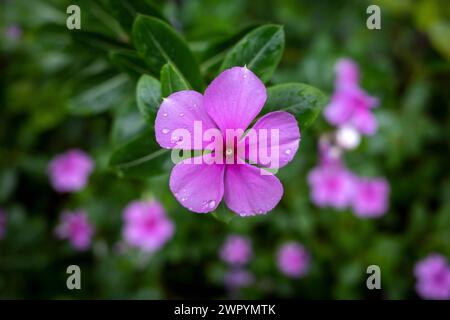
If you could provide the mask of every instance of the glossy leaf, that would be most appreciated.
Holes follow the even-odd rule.
[[[170,62],[175,69],[179,70],[180,75],[196,90],[201,91],[203,87],[201,74],[196,59],[184,40],[166,23],[156,18],[140,15],[135,21],[133,27],[133,40],[138,52],[154,73],[159,73],[161,69],[166,63]]]
[[[142,75],[139,80],[136,87],[136,95],[137,105],[139,110],[141,114],[152,126],[161,101],[161,86],[158,80],[152,77],[147,75]]]
[[[162,68],[161,73],[161,91],[162,97],[167,97],[171,94],[178,91],[187,90],[191,89],[190,85],[186,81],[180,73],[169,63]]]
[[[299,124],[301,130],[309,127],[319,114],[327,102],[327,98],[325,94],[317,88],[301,83],[289,83],[272,86],[267,89],[267,100],[262,112],[265,113],[281,110],[289,112],[295,116]]]
[[[283,27],[276,25],[264,25],[252,31],[239,41],[236,45],[226,56],[222,64],[221,69],[222,71],[235,66],[243,66],[245,65],[261,78],[262,82],[267,82],[272,75],[281,58],[284,48],[284,43],[285,41]]]
[[[201,69],[204,73],[210,70],[220,67],[228,51],[235,46],[237,42],[243,38],[249,32],[257,27],[257,25],[253,24],[244,28],[238,32],[234,34],[208,44],[205,49],[200,52],[200,57],[202,61],[201,65]]]

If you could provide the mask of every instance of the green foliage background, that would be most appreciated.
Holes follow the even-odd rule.
[[[222,279],[227,267],[218,259],[218,250],[227,234],[240,233],[252,238],[255,255],[249,266],[256,278],[255,284],[239,292],[241,298],[327,298],[350,299],[372,298],[395,299],[415,298],[413,271],[415,261],[432,252],[439,252],[450,258],[449,102],[450,98],[450,10],[445,0],[378,1],[382,11],[382,30],[367,30],[366,23],[368,1],[248,1],[228,0],[152,1],[88,0],[81,1],[5,0],[1,2],[0,31],[15,23],[24,30],[19,41],[2,36],[0,42],[0,206],[8,212],[7,236],[0,243],[0,298],[227,298]],[[221,212],[205,215],[192,214],[178,204],[168,189],[168,166],[162,161],[146,165],[133,174],[119,165],[123,159],[112,153],[131,143],[137,144],[136,152],[154,148],[150,140],[153,116],[150,98],[154,91],[135,96],[139,76],[141,85],[159,80],[162,66],[165,79],[173,79],[173,88],[164,80],[156,96],[163,96],[186,85],[178,73],[184,74],[192,87],[200,90],[222,69],[245,60],[245,56],[227,55],[241,38],[260,25],[272,24],[263,31],[276,36],[284,29],[285,42],[283,56],[273,56],[257,64],[269,86],[289,82],[304,82],[330,94],[333,88],[333,64],[343,55],[355,59],[361,67],[363,88],[382,99],[376,113],[380,127],[375,137],[364,139],[360,147],[346,156],[347,165],[359,175],[386,176],[391,185],[390,211],[378,220],[360,220],[349,211],[320,210],[310,203],[306,175],[317,162],[316,146],[319,134],[331,129],[320,116],[307,130],[302,130],[302,141],[295,160],[278,174],[285,187],[284,197],[276,209],[265,216],[244,219]],[[133,251],[120,253],[122,208],[132,199],[155,197],[162,201],[176,225],[175,237],[152,258]],[[46,166],[53,156],[73,147],[83,148],[95,157],[96,169],[87,188],[77,194],[59,195],[50,188]],[[137,12],[167,21],[187,42],[201,73],[195,74],[196,65],[184,64],[190,55],[171,42],[166,44],[175,64],[145,64],[156,56],[141,42],[132,43],[132,28]],[[62,209],[86,208],[97,230],[91,252],[79,253],[54,237],[53,230]],[[310,274],[299,280],[288,280],[276,270],[275,257],[276,248],[285,240],[300,240],[311,252],[313,261]],[[365,287],[366,266],[378,264],[382,272],[382,291],[371,292]],[[69,31],[65,26],[66,6],[77,3],[81,9],[82,31]],[[71,263],[81,266],[83,291],[66,290],[66,269]],[[270,63],[282,59],[276,71]],[[162,34],[162,39],[172,39],[172,35]],[[147,61],[138,54],[148,55]]]

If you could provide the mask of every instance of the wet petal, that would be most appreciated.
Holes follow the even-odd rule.
[[[202,143],[202,135],[194,144],[194,120],[201,135],[206,129],[216,128],[216,126],[205,110],[203,103],[203,96],[199,93],[195,91],[180,91],[172,94],[161,103],[155,122],[155,129],[156,139],[162,148],[169,148],[199,150],[203,149],[208,143]]]
[[[227,206],[232,210],[242,216],[248,216],[267,213],[275,207],[281,199],[283,192],[283,187],[280,181],[272,174],[268,172],[262,173],[262,169],[246,164],[238,164],[234,165],[227,165],[225,176],[225,188],[224,199]]]
[[[191,211],[199,213],[207,213],[215,210],[222,199],[224,191],[224,177],[225,165],[213,164],[194,164],[192,159],[187,159],[174,167],[171,173],[170,180],[170,189],[182,206],[186,207]]]
[[[204,105],[208,113],[222,131],[225,132],[225,129],[240,129],[245,130],[261,110],[266,100],[266,90],[262,82],[253,72],[246,68],[238,67],[234,67],[223,72],[209,85],[204,94]]]
[[[289,113],[284,111],[275,111],[267,114],[258,120],[253,127],[254,133],[258,138],[256,139],[250,139],[251,131],[247,135],[246,142],[248,150],[248,155],[247,159],[254,163],[271,168],[281,168],[291,161],[297,152],[300,140],[300,131],[295,117]],[[277,140],[273,140],[272,133],[278,135],[278,143],[274,144]]]

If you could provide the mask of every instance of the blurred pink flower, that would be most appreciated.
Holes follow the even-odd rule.
[[[6,232],[6,228],[7,218],[6,214],[1,208],[0,211],[0,239],[1,239],[5,236]]]
[[[18,25],[14,24],[9,26],[8,26],[6,30],[6,35],[9,39],[13,40],[17,40],[21,38],[22,34],[22,30]]]
[[[50,163],[48,169],[51,183],[54,189],[59,192],[71,192],[78,191],[84,188],[93,169],[93,162],[89,155],[80,150],[72,149],[54,158]]]
[[[342,209],[346,207],[351,203],[354,192],[354,177],[347,169],[342,166],[318,166],[311,170],[308,176],[308,180],[311,190],[311,199],[318,207],[332,207],[336,209]]]
[[[389,186],[386,180],[382,178],[376,178],[372,179],[359,177],[359,178],[355,179],[355,193],[351,204],[356,215],[362,217],[378,217],[384,215],[388,208]]]
[[[361,134],[372,135],[376,132],[377,126],[377,121],[371,110],[378,105],[378,99],[367,94],[358,84],[359,72],[355,63],[347,59],[338,61],[336,69],[337,76],[335,86],[335,91],[328,106],[324,110],[324,115],[328,122],[336,126],[351,126],[357,129]]]
[[[201,121],[203,130],[214,129],[218,131],[226,138],[226,129],[240,129],[245,131],[262,109],[266,100],[266,89],[260,79],[248,68],[234,67],[223,72],[207,87],[204,95],[191,90],[175,92],[162,102],[155,121],[156,138],[161,147],[170,149],[183,148],[179,141],[172,138],[171,133],[178,129],[183,128],[189,131],[191,137],[195,137],[194,122]],[[242,216],[247,216],[267,213],[277,205],[283,194],[283,185],[273,173],[261,174],[261,168],[245,163],[222,164],[214,163],[192,164],[190,158],[175,165],[170,175],[170,189],[181,205],[194,212],[203,213],[214,211],[223,199],[231,210]],[[300,133],[296,119],[288,112],[278,111],[266,114],[257,121],[253,127],[256,132],[275,129],[279,131],[279,159],[277,169],[282,167],[292,160],[297,151],[300,139]],[[269,145],[263,146],[257,142],[257,146],[248,144],[248,148],[265,148],[268,154],[272,154],[273,147]],[[224,158],[236,157],[236,152],[230,147],[225,150]],[[191,146],[198,145],[193,141],[186,141]],[[206,149],[205,145],[199,144],[198,149]],[[226,145],[234,144],[234,141],[225,141]]]
[[[300,244],[296,242],[288,242],[283,244],[278,251],[277,262],[279,270],[284,274],[289,277],[294,278],[298,278],[304,276],[308,272],[311,262],[311,258],[309,252]]]
[[[437,299],[441,300],[446,299],[450,299],[450,268],[444,256],[437,254],[431,254],[417,263],[414,270],[415,275],[417,279],[416,288],[417,293],[424,299]]]
[[[225,273],[224,281],[226,286],[231,289],[234,290],[250,286],[254,281],[254,275],[250,272],[244,269],[238,268],[233,268]]]
[[[229,235],[226,239],[220,251],[220,256],[223,261],[231,265],[240,266],[244,265],[248,263],[252,256],[252,250],[251,243],[249,239],[245,237],[237,235]]]
[[[174,225],[172,222],[167,216],[164,209],[160,203],[156,201],[133,201],[125,208],[123,216],[125,223],[123,233],[125,240],[131,245],[148,252],[154,252],[160,249],[174,234]]]
[[[94,228],[90,223],[84,210],[79,210],[72,212],[63,212],[61,216],[61,220],[60,224],[56,227],[56,235],[61,239],[68,239],[74,248],[80,250],[84,250],[88,249],[91,243],[91,238],[94,233]]]

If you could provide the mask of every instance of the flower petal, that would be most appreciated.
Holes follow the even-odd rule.
[[[262,82],[253,72],[246,68],[238,67],[234,67],[221,73],[207,88],[204,95],[204,101],[205,109],[221,130],[225,133],[225,129],[239,129],[246,130],[249,125],[261,110],[266,100],[266,90]]]
[[[280,181],[272,174],[268,172],[262,173],[262,169],[246,164],[237,164],[233,165],[227,165],[225,176],[225,189],[224,198],[225,202],[230,209],[242,216],[249,216],[266,213],[274,208],[281,199],[283,192],[283,187]]]
[[[199,164],[192,163],[194,159],[188,159],[175,166],[172,170],[170,178],[170,189],[182,206],[186,207],[191,211],[199,213],[207,213],[215,210],[222,199],[224,191],[224,177],[225,165],[203,163]]]
[[[204,108],[203,101],[203,96],[198,92],[190,90],[186,90],[173,93],[163,101],[158,111],[155,122],[155,127],[156,139],[162,148],[172,148],[189,150],[201,150],[209,143],[202,143],[200,138],[196,145],[194,142],[194,121],[198,121],[197,124],[201,124],[201,128],[199,132],[201,135],[206,130],[212,128],[217,128],[213,121],[209,116]]]
[[[376,132],[377,128],[377,121],[371,110],[367,109],[359,109],[354,112],[352,120],[353,125],[363,134],[368,135],[372,135]]]
[[[284,111],[275,111],[267,114],[258,120],[252,128],[258,139],[246,139],[248,154],[247,159],[260,165],[271,168],[281,168],[291,161],[297,152],[300,140],[300,131],[295,117],[289,113]],[[273,144],[272,137],[272,133],[278,134],[278,143]],[[266,132],[264,135],[262,129]]]

